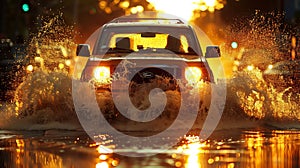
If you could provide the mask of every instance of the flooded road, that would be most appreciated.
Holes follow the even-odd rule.
[[[0,166],[4,168],[35,167],[43,168],[52,167],[60,168],[65,167],[87,167],[91,168],[122,167],[184,167],[188,168],[203,167],[225,167],[229,168],[238,167],[298,167],[300,164],[300,130],[284,130],[264,129],[258,128],[249,130],[239,129],[223,130],[217,131],[207,140],[202,142],[195,136],[185,136],[177,145],[170,149],[166,150],[159,147],[150,149],[151,148],[140,149],[137,147],[125,147],[127,146],[115,147],[110,151],[104,150],[103,146],[109,146],[110,141],[114,138],[107,135],[101,135],[106,137],[106,144],[95,144],[84,132],[76,131],[59,130],[37,131],[8,131],[2,130],[0,133]],[[133,153],[143,154],[159,153],[151,156],[137,157],[126,157],[126,153]],[[157,142],[148,142],[152,144]]]
[[[217,127],[207,139],[200,139],[199,134],[203,127],[203,123],[207,115],[207,108],[200,109],[195,126],[189,133],[177,137],[176,129],[166,137],[159,137],[143,142],[136,140],[129,141],[126,137],[118,136],[104,129],[94,135],[98,137],[97,142],[83,130],[82,125],[79,123],[72,96],[72,78],[69,74],[59,71],[45,68],[36,70],[25,78],[13,94],[13,100],[6,102],[0,102],[0,168],[20,168],[85,167],[101,168],[114,167],[183,167],[187,168],[208,167],[225,167],[229,168],[238,167],[300,167],[300,97],[298,92],[293,92],[293,88],[285,88],[280,91],[265,81],[262,76],[262,71],[253,67],[249,70],[240,70],[233,73],[232,77],[227,82],[227,90],[224,110],[220,121]],[[116,127],[131,136],[144,137],[150,134],[153,135],[165,124],[162,119],[137,130],[134,124],[129,127],[124,126],[122,122]],[[257,37],[252,40],[252,35],[259,35],[267,33],[250,29],[250,33],[245,35],[243,30],[241,34],[245,46],[256,48],[263,45],[265,41],[272,42],[273,36],[261,40]],[[45,39],[37,38],[42,44],[64,46],[68,48],[74,47],[74,42],[66,37],[60,38],[56,36],[63,33],[54,34],[58,40],[50,43],[45,33]],[[170,115],[180,104],[180,94],[172,91],[165,93],[173,104],[167,107]],[[108,112],[113,110],[112,105],[107,99],[108,95],[104,93],[97,96],[98,103]],[[277,45],[268,44],[268,48],[262,53],[275,53],[279,49]],[[83,95],[78,98],[85,99],[86,103],[81,106],[91,108],[90,103],[92,99],[86,99],[87,90],[83,90]],[[176,143],[170,146],[165,143],[169,139],[175,139]],[[50,23],[44,27],[43,33],[52,29]],[[87,110],[83,112],[94,112],[99,113],[98,109]],[[52,55],[43,55],[44,60],[50,59]],[[141,102],[141,107],[148,107],[148,103]],[[186,123],[182,122],[177,128],[183,127]],[[163,130],[173,122],[166,120],[168,125]],[[173,121],[176,116],[169,115]],[[141,93],[136,98],[140,101]],[[90,121],[94,118],[86,118]],[[213,101],[219,102],[218,98]],[[253,60],[257,59],[255,54]],[[160,103],[160,98],[156,102]],[[242,59],[238,60],[243,63]]]
[[[183,167],[187,168],[206,167],[300,167],[300,130],[298,97],[293,97],[277,91],[269,88],[257,73],[240,73],[238,77],[228,81],[226,103],[222,117],[217,127],[207,139],[201,139],[199,135],[205,116],[201,115],[198,125],[187,134],[178,138],[176,129],[165,137],[159,137],[143,142],[138,139],[132,140],[114,134],[104,129],[97,134],[98,140],[94,139],[83,130],[72,107],[71,86],[71,79],[60,73],[48,73],[36,72],[35,75],[48,80],[33,80],[34,76],[30,77],[20,87],[23,92],[19,96],[20,103],[1,102],[0,143],[0,167],[7,168],[32,168],[37,167],[41,168],[64,167],[92,167],[96,168],[117,167]],[[119,127],[128,129],[122,132],[131,136],[144,136],[156,134],[150,131],[161,127],[159,125],[151,126],[147,130],[140,132],[131,127],[122,126],[122,122]],[[176,139],[177,143],[170,146],[166,143],[170,139]],[[100,95],[100,100],[107,97]],[[35,92],[43,89],[48,88],[41,92]],[[244,81],[243,85],[239,84]],[[111,107],[107,104],[107,108]]]

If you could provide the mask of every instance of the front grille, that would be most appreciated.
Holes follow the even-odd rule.
[[[150,82],[154,79],[164,78],[173,79],[180,79],[182,75],[181,69],[177,68],[147,68],[139,71],[136,69],[131,69],[128,71],[134,74],[132,81],[139,83]]]

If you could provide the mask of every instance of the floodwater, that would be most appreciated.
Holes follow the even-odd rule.
[[[166,106],[169,111],[164,120],[160,120],[144,127],[136,126],[134,124],[122,126],[126,123],[114,123],[116,128],[124,133],[124,137],[113,133],[104,128],[94,127],[98,130],[94,136],[84,130],[78,119],[78,109],[75,110],[72,95],[72,78],[64,72],[56,71],[49,71],[45,69],[33,71],[18,87],[14,93],[14,100],[7,102],[0,102],[0,168],[30,168],[91,167],[96,168],[119,167],[184,167],[188,168],[205,167],[224,167],[228,168],[239,167],[300,167],[300,97],[298,92],[290,92],[290,88],[280,91],[264,81],[260,70],[254,68],[250,71],[245,70],[237,72],[226,82],[226,96],[220,120],[213,132],[207,139],[200,136],[200,132],[204,128],[203,123],[208,115],[206,107],[200,108],[198,116],[193,128],[185,134],[178,136],[178,131],[187,124],[182,122],[166,136],[140,140],[139,137],[153,136],[164,126],[170,124],[168,119],[176,120],[172,112],[177,109],[181,101],[179,93],[170,91],[165,94],[172,103]],[[46,32],[51,29],[51,25],[46,25],[43,29],[42,35],[33,40],[33,44],[38,39],[40,43],[59,45],[63,45],[67,48],[75,47],[71,39],[59,39],[50,43]],[[107,95],[97,95],[98,102],[106,112],[112,112],[112,105]],[[93,112],[100,113],[95,109],[87,110],[90,102],[88,98],[86,102],[81,101],[79,112],[85,112],[89,115]],[[83,89],[82,96],[76,100],[86,99],[89,92]],[[140,102],[141,107],[148,107],[149,102]],[[249,42],[252,37],[249,35],[242,38]],[[176,140],[172,145],[165,143],[169,140]],[[64,32],[58,32],[57,36],[69,34]],[[254,39],[258,46],[262,45],[258,43],[262,39]],[[128,140],[128,135],[138,138]],[[212,103],[220,102],[219,96]],[[267,48],[272,51],[279,48]],[[61,30],[56,25],[54,30]],[[265,33],[258,31],[256,35]],[[139,94],[136,99],[141,100]],[[204,101],[203,106],[207,105]]]
[[[295,130],[257,129],[230,129],[215,132],[209,140],[201,142],[196,138],[191,136],[182,139],[181,143],[168,150],[157,148],[136,148],[117,147],[111,151],[102,153],[100,145],[94,143],[84,132],[63,130],[31,131],[6,131],[2,130],[0,136],[0,166],[4,168],[35,167],[43,168],[50,167],[60,168],[67,167],[88,167],[92,168],[121,167],[184,167],[188,168],[203,167],[264,167],[299,167],[300,163],[300,132]],[[134,157],[125,156],[129,153],[145,154],[158,153],[150,156]],[[110,142],[113,138],[103,134],[107,137],[106,141]]]

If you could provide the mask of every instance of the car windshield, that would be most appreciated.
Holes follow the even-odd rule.
[[[155,52],[159,53],[169,51],[173,52],[177,54],[191,54],[195,55],[196,54],[194,50],[195,46],[195,41],[189,34],[187,29],[177,30],[165,32],[160,29],[156,32],[150,31],[131,32],[133,31],[124,30],[120,32],[120,28],[118,29],[107,29],[108,33],[104,33],[108,36],[101,37],[109,40],[101,40],[96,50],[96,54],[107,53],[120,53],[143,52]]]

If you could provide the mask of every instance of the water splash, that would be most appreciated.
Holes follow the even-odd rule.
[[[265,122],[265,123],[274,125],[275,121],[279,123],[275,126],[284,127],[285,123],[293,121],[294,125],[290,124],[285,127],[299,127],[299,121],[300,119],[299,112],[300,107],[298,103],[299,101],[299,94],[290,88],[286,88],[282,90],[277,89],[277,87],[265,82],[263,78],[263,72],[269,65],[279,61],[289,59],[289,49],[291,33],[288,25],[283,22],[284,15],[272,12],[273,13],[263,13],[257,10],[256,13],[251,17],[232,25],[228,34],[228,40],[234,41],[238,41],[240,47],[236,50],[231,52],[235,57],[237,67],[232,79],[229,82],[229,91],[232,97],[245,114],[251,118]],[[246,69],[249,64],[251,68]]]
[[[65,22],[61,12],[61,14],[50,17],[43,17],[39,18],[43,21],[43,26],[41,26],[37,34],[33,34],[28,47],[28,56],[32,61],[34,65],[38,65],[38,68],[42,69],[42,71],[47,72],[62,72],[66,73],[70,75],[73,73],[73,69],[74,59],[76,54],[75,51],[76,45],[75,40],[75,36],[79,33],[77,33],[72,26],[68,26]]]
[[[28,46],[27,58],[34,67],[33,72],[24,77],[23,81],[16,89],[14,95],[13,103],[3,103],[4,105],[1,115],[5,117],[1,119],[1,128],[32,129],[63,128],[75,128],[67,124],[69,122],[74,123],[78,122],[75,114],[72,100],[71,91],[72,62],[74,61],[76,44],[74,38],[76,34],[72,26],[67,26],[63,18],[62,14],[51,17],[41,17],[43,25],[37,34],[33,34]]]
[[[262,76],[262,72],[257,68],[251,71],[245,70],[241,72],[236,73],[234,78],[230,82],[231,92],[236,94],[238,99],[237,101],[243,109],[248,116],[258,119],[273,120],[287,120],[300,121],[299,111],[300,113],[299,98],[299,93],[295,93],[287,92],[291,89],[289,87],[282,91],[278,91],[275,87],[265,82]]]

